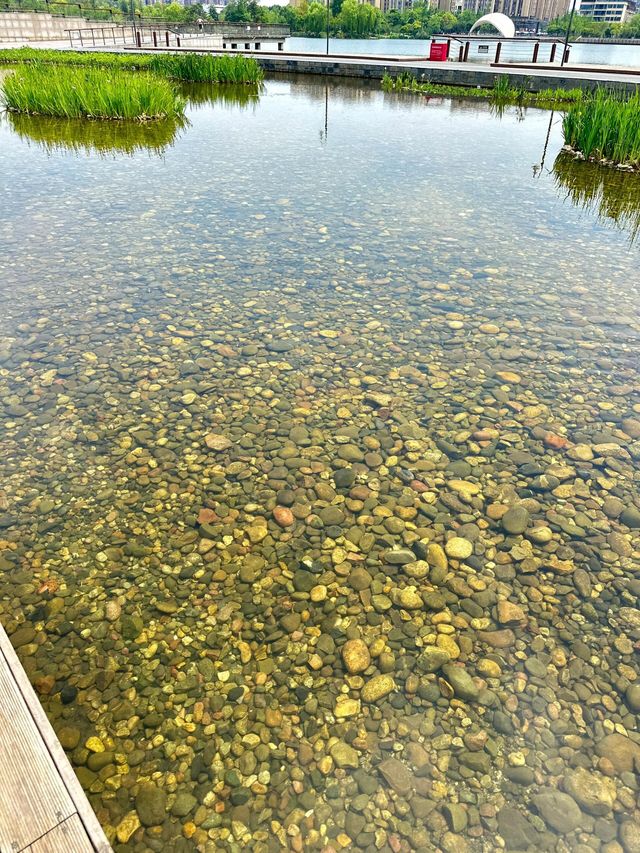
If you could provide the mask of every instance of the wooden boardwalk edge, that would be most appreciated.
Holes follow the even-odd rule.
[[[48,753],[58,773],[61,788],[65,790],[73,803],[80,825],[71,816],[64,821],[73,832],[83,829],[96,853],[112,853],[112,849],[63,749],[34,691],[3,627],[0,624],[0,666],[7,668],[14,682],[17,690],[40,736],[42,749]],[[45,845],[40,844],[41,839],[32,843],[33,850],[45,850]],[[5,756],[0,755],[0,766],[5,762]],[[0,785],[4,784],[0,777]]]

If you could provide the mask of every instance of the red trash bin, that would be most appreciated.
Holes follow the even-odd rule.
[[[447,61],[448,57],[448,42],[440,43],[431,42],[430,48],[429,61]]]

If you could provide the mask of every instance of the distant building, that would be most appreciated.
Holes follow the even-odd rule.
[[[463,11],[471,11],[477,14],[486,14],[494,12],[499,12],[505,14],[519,24],[520,21],[547,22],[568,12],[572,0],[437,0],[438,9],[449,10],[459,14]],[[630,0],[611,0],[611,3],[623,3],[630,2]],[[595,2],[595,0],[582,0],[582,2]]]
[[[635,4],[632,0],[578,0],[577,9],[578,13],[584,16],[592,18],[596,21],[606,23],[623,23],[634,14],[636,9]]]

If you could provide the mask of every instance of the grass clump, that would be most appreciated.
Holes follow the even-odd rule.
[[[185,53],[154,56],[149,66],[153,71],[169,78],[192,82],[235,84],[256,84],[263,80],[263,74],[262,70],[254,58],[239,55],[225,56],[215,56],[208,54]]]
[[[408,72],[404,72],[394,77],[385,74],[382,81],[382,86],[385,91],[412,92],[429,96],[465,97],[488,100],[501,105],[512,104],[522,106],[536,106],[552,108],[583,101],[583,92],[579,89],[548,89],[538,92],[530,92],[523,86],[513,87],[507,75],[501,75],[495,80],[493,88],[466,87],[462,85],[455,86],[433,83],[429,81],[420,81]]]
[[[632,97],[626,98],[599,88],[594,96],[570,107],[563,120],[563,128],[565,143],[588,159],[606,160],[616,164],[622,164],[640,169],[640,93],[636,92]]]
[[[10,111],[69,119],[78,118],[109,119],[143,121],[153,119],[174,118],[183,114],[185,103],[169,82],[147,73],[133,75],[119,70],[108,70],[49,66],[33,63],[19,68],[3,82],[4,101]]]
[[[154,57],[150,55],[138,54],[124,54],[96,52],[83,52],[52,49],[46,49],[23,47],[21,48],[0,49],[0,64],[19,64],[35,62],[39,64],[66,65],[81,66],[91,68],[103,68],[129,70],[147,69]]]
[[[229,84],[256,84],[263,80],[262,69],[254,58],[239,54],[218,56],[207,54],[188,53],[153,55],[122,54],[95,52],[87,53],[46,49],[21,48],[0,50],[0,64],[30,63],[75,66],[97,69],[127,70],[131,71],[148,70],[168,78],[194,82]]]

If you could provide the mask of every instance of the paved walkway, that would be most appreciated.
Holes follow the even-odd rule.
[[[0,627],[0,853],[111,853],[111,848],[25,673],[2,626]]]
[[[520,83],[524,78],[544,79],[543,89],[548,81],[553,85],[561,84],[567,88],[585,83],[610,84],[631,88],[640,84],[640,68],[605,66],[566,65],[562,68],[557,64],[506,63],[494,66],[487,63],[435,62],[417,57],[383,56],[305,54],[286,52],[238,51],[236,52],[255,56],[267,70],[289,71],[295,73],[340,74],[342,69],[348,76],[381,77],[384,72],[396,70],[408,71],[417,75],[424,74],[434,82],[444,82],[461,85],[492,85],[492,78],[499,74],[506,74],[515,78],[514,82]],[[82,48],[87,52],[123,52],[149,53],[166,52],[162,49],[125,47],[117,45]],[[67,41],[31,42],[29,46],[66,50],[70,49]],[[186,48],[171,48],[171,52],[191,52],[197,49],[192,44]],[[26,42],[12,43],[1,43],[0,47],[12,47],[25,46]],[[217,51],[204,49],[197,52],[228,54],[230,51]]]

